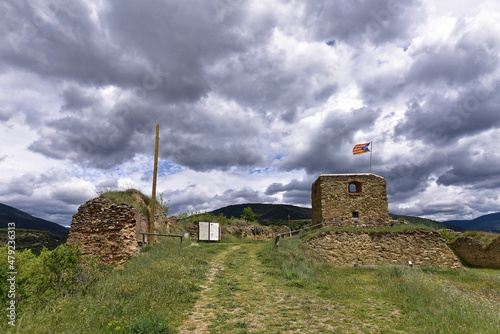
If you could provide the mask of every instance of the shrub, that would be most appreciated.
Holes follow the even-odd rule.
[[[244,209],[241,218],[248,222],[255,222],[256,220],[255,215],[251,208],[252,207],[248,207]]]
[[[16,299],[21,307],[29,305],[43,305],[59,297],[84,292],[101,277],[105,275],[106,271],[106,266],[96,261],[96,259],[83,256],[79,248],[74,246],[60,245],[56,249],[52,250],[43,249],[38,257],[29,250],[16,253],[16,268],[17,272],[16,281]],[[0,276],[0,287],[2,303],[6,303],[7,294],[3,292],[8,288],[5,275],[8,270],[2,270]],[[2,255],[6,252],[6,248],[2,247],[1,251]]]

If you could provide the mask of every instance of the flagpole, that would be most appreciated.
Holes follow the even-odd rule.
[[[372,166],[372,157],[373,145],[371,140],[370,143],[370,174],[372,170],[372,168],[371,168]]]

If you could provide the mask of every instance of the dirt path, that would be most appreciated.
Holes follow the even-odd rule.
[[[221,252],[212,263],[208,279],[203,291],[188,320],[179,328],[181,333],[315,333],[323,333],[334,332],[335,323],[347,318],[342,307],[336,307],[330,303],[326,303],[294,286],[265,274],[266,267],[260,262],[257,254],[262,248],[264,244],[242,244]]]
[[[210,293],[212,289],[214,279],[219,272],[224,270],[223,263],[229,251],[224,251],[217,256],[210,264],[210,268],[207,279],[207,283],[201,286],[202,290],[201,297],[194,306],[194,310],[187,321],[186,320],[179,329],[179,333],[181,334],[196,333],[194,334],[203,333],[209,333],[208,326],[214,316],[213,312],[206,306],[214,302],[215,302],[214,298]],[[239,246],[235,246],[230,249],[234,250],[239,248]]]

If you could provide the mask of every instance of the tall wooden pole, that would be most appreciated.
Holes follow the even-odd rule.
[[[156,189],[157,175],[158,157],[159,135],[159,123],[156,127],[155,153],[153,183],[151,202],[150,218],[149,229],[149,233],[154,233],[154,217],[156,197]],[[149,234],[148,238],[149,244],[151,245],[153,244],[154,236]]]
[[[371,140],[370,143],[370,172],[371,174],[372,166],[372,158],[373,144]]]

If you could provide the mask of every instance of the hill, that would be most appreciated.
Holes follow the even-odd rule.
[[[456,225],[468,230],[487,231],[495,232],[500,234],[500,212],[484,215],[474,219],[470,220],[457,220],[447,221],[444,223]]]
[[[283,204],[264,204],[250,203],[248,204],[242,204],[232,205],[215,210],[209,213],[216,215],[222,214],[227,217],[239,217],[243,214],[243,210],[248,207],[252,209],[258,222],[266,222],[287,220],[289,214],[291,220],[297,220],[312,219],[312,209],[310,208],[301,207]]]
[[[61,244],[65,244],[68,236],[59,235],[52,233],[48,231],[30,230],[20,229],[16,228],[15,234],[16,238],[16,251],[27,249],[31,249],[32,253],[38,254],[42,249],[44,247],[50,250],[54,249]],[[4,245],[8,243],[8,238],[7,229],[0,229],[0,245]]]
[[[392,219],[403,219],[413,224],[423,225],[426,226],[437,229],[449,229],[453,230],[457,232],[462,232],[466,230],[465,228],[448,223],[445,223],[419,217],[402,215],[394,214],[391,213],[389,214]]]
[[[8,228],[8,223],[13,222],[16,224],[16,229],[28,229],[35,230],[48,231],[61,236],[67,236],[70,230],[60,225],[40,218],[34,217],[27,213],[10,206],[0,203],[0,228]]]

